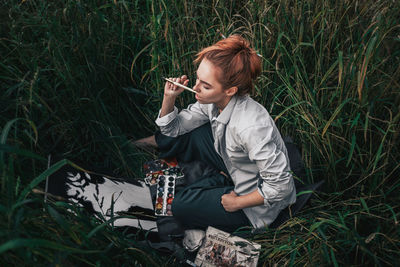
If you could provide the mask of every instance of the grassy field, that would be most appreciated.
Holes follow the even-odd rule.
[[[276,229],[254,236],[254,240],[262,245],[259,266],[306,265],[339,266],[378,266],[395,265],[400,258],[400,193],[400,121],[400,1],[303,0],[227,1],[177,1],[173,4],[164,0],[84,0],[2,0],[0,7],[0,265],[31,266],[49,265],[144,266],[166,266],[178,264],[174,258],[160,255],[141,246],[135,234],[114,229],[111,223],[99,225],[98,221],[64,202],[54,201],[44,203],[41,195],[33,194],[32,189],[43,189],[45,177],[62,166],[74,162],[90,163],[93,167],[110,170],[115,175],[129,178],[142,177],[141,163],[156,156],[132,147],[129,141],[150,135],[156,130],[154,119],[161,104],[163,83],[160,77],[187,74],[193,82],[196,67],[192,63],[196,52],[225,36],[236,33],[248,38],[263,58],[263,72],[257,83],[255,98],[271,113],[283,135],[291,135],[301,149],[307,172],[304,182],[326,181],[324,190],[296,217]],[[185,92],[179,99],[178,106],[183,107],[195,100],[190,93]],[[48,154],[61,160],[47,167]],[[68,209],[75,210],[76,215],[71,214]]]

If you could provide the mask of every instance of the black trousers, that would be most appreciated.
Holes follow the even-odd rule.
[[[240,227],[247,226],[251,226],[250,222],[242,210],[234,212],[227,212],[221,204],[221,198],[223,194],[227,194],[232,191],[234,187],[231,179],[215,171],[213,174],[200,177],[196,181],[177,192],[172,204],[172,211],[173,215],[182,225],[185,229],[206,229],[209,225],[228,232],[232,232]],[[229,174],[222,159],[215,150],[214,145],[214,141],[211,130],[211,125],[208,123],[186,134],[174,138],[166,136],[158,132],[155,135],[158,146],[160,150],[160,158],[176,157],[179,162],[201,161],[211,166],[217,170]]]

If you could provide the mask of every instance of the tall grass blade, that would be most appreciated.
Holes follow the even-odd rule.
[[[67,164],[73,164],[69,160],[65,159],[59,161],[54,164],[48,169],[46,170],[38,176],[33,179],[25,188],[20,194],[16,202],[18,203],[22,201],[23,201],[33,188],[43,181],[49,176],[54,173],[62,167],[66,165]]]

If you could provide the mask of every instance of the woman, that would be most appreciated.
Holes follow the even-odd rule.
[[[175,156],[181,161],[201,160],[219,170],[221,174],[204,177],[177,193],[172,204],[172,214],[186,229],[197,228],[204,229],[209,225],[225,231],[232,231],[242,226],[264,227],[272,223],[282,209],[296,201],[296,193],[290,169],[287,151],[280,134],[273,120],[264,107],[252,99],[248,94],[255,89],[253,83],[261,71],[261,59],[244,38],[234,34],[199,52],[195,61],[198,65],[196,85],[192,88],[196,91],[196,102],[179,112],[174,105],[177,96],[185,90],[169,82],[165,83],[163,103],[156,122],[162,132],[156,133],[155,140],[161,152],[161,157]],[[184,75],[173,80],[184,85],[188,85],[189,79]]]
[[[160,129],[153,138],[146,138],[136,144],[153,142],[161,150],[160,158],[176,157],[181,164],[202,161],[203,165],[199,164],[194,166],[208,166],[201,172],[203,176],[192,179],[193,173],[199,173],[192,170],[185,175],[189,185],[177,191],[172,204],[173,217],[186,229],[206,229],[209,225],[224,231],[233,232],[239,227],[248,226],[262,228],[272,223],[282,209],[296,201],[296,194],[293,180],[290,170],[287,150],[276,126],[265,108],[248,96],[253,89],[253,83],[261,71],[260,59],[244,38],[234,35],[200,51],[195,61],[199,63],[195,88],[197,102],[190,105],[179,113],[174,104],[177,97],[184,90],[168,82],[165,84],[163,103],[156,122]],[[107,220],[119,215],[134,213],[141,215],[134,219],[119,219],[113,223],[120,226],[131,226],[148,230],[162,232],[154,220],[153,200],[150,196],[150,189],[141,181],[129,182],[69,168],[60,170],[49,179],[48,193],[60,196],[86,208]],[[184,75],[173,80],[186,86],[190,80]]]

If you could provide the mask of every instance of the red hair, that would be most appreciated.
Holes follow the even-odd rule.
[[[234,86],[238,88],[237,95],[244,95],[248,93],[253,93],[254,89],[254,81],[261,72],[261,60],[254,49],[251,48],[249,42],[245,39],[238,35],[232,35],[225,39],[219,41],[213,45],[203,49],[198,53],[194,63],[200,63],[204,58],[208,60],[221,70],[221,74],[219,80],[225,90]]]

